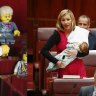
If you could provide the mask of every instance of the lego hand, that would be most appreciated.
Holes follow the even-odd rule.
[[[2,50],[2,54],[3,58],[4,56],[8,56],[9,51],[10,49],[8,45],[1,45]]]
[[[17,75],[17,73],[15,71],[13,75]]]
[[[14,36],[20,36],[20,31],[19,30],[15,30],[14,32]]]
[[[22,68],[22,72],[26,72],[27,71],[26,68]]]

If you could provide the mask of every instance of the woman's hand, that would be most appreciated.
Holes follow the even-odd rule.
[[[76,50],[67,50],[67,55],[66,56],[70,57],[77,56],[78,51]]]

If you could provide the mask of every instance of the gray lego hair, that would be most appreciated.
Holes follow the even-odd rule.
[[[5,14],[8,14],[13,15],[13,9],[9,6],[2,6],[0,9],[0,14],[1,16]]]

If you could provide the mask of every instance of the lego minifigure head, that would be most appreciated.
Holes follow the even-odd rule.
[[[9,6],[2,6],[0,9],[0,18],[2,22],[9,22],[12,18],[13,13],[13,9]]]
[[[25,54],[27,53],[23,54],[23,61],[27,62],[27,54]]]

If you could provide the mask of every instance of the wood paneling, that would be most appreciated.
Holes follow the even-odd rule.
[[[36,31],[38,27],[55,27],[56,22],[57,18],[57,17],[59,13],[62,9],[67,9],[65,8],[72,10],[75,16],[76,20],[77,20],[79,16],[83,14],[88,15],[91,19],[91,27],[96,27],[96,19],[95,21],[96,15],[96,11],[95,13],[96,5],[95,7],[96,3],[96,0],[90,0],[92,1],[88,0],[56,0],[58,1],[54,0],[28,0],[28,7],[27,11],[28,15],[27,13],[28,17],[27,15],[28,23],[28,48],[31,48],[36,49],[34,48],[37,36],[36,35]]]

